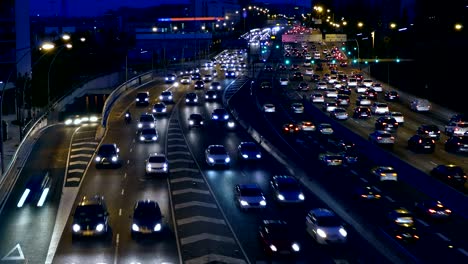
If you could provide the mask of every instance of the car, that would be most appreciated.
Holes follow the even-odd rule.
[[[441,132],[438,126],[433,124],[423,124],[419,126],[416,132],[419,135],[425,135],[433,138],[437,140],[441,139],[440,138],[440,134]]]
[[[290,68],[290,71],[293,71],[298,72],[299,70],[299,65],[297,64],[292,64]]]
[[[398,181],[398,174],[395,168],[391,166],[377,166],[370,169],[371,173],[374,177],[375,177],[380,181]]]
[[[309,211],[306,216],[305,222],[306,228],[306,232],[319,244],[341,244],[346,243],[348,234],[342,222],[336,214],[332,211],[328,209],[324,208],[314,208]]]
[[[323,103],[325,102],[325,98],[323,94],[321,93],[315,92],[313,93],[312,93],[310,97],[311,97],[311,101],[314,103]]]
[[[316,130],[321,134],[324,135],[330,135],[334,133],[334,131],[332,125],[329,123],[319,123]]]
[[[205,101],[207,102],[216,101],[218,97],[218,95],[216,91],[212,90],[209,90],[205,92]]]
[[[65,125],[68,126],[72,126],[70,125],[76,126],[84,124],[95,124],[99,121],[99,117],[97,115],[91,114],[93,115],[76,115],[69,117],[66,118],[64,122]]]
[[[444,146],[445,146],[445,150],[448,152],[459,153],[468,153],[468,136],[451,136],[451,137],[447,139]]]
[[[289,82],[288,78],[284,77],[281,77],[279,80],[280,85],[282,86],[286,86],[290,83]]]
[[[150,97],[149,92],[145,91],[146,92],[138,92],[135,100],[136,106],[148,106],[149,104],[149,99]]]
[[[374,102],[370,107],[371,111],[373,115],[385,115],[389,113],[390,111],[388,105],[388,104],[380,102]]]
[[[426,99],[415,99],[410,102],[410,108],[412,111],[419,112],[425,112],[430,111],[431,107],[431,106],[430,102]]]
[[[258,234],[259,242],[261,246],[263,251],[269,256],[286,255],[290,258],[300,253],[301,247],[298,236],[291,232],[291,227],[286,221],[282,220],[271,220],[262,220],[259,225],[258,230]]]
[[[338,104],[334,101],[325,101],[322,105],[322,110],[323,110],[328,113],[332,112],[334,109],[338,107]]]
[[[208,165],[214,167],[212,166],[220,165],[225,166],[229,166],[231,161],[230,157],[224,145],[220,145],[214,144],[208,146],[205,151],[205,158]]]
[[[313,75],[314,73],[314,69],[310,67],[309,67],[305,69],[305,75]],[[309,65],[307,66],[310,66],[310,62],[309,60]]]
[[[378,118],[375,123],[375,130],[378,131],[383,131],[396,132],[399,126],[399,124],[395,119],[395,118],[387,116],[382,116]]]
[[[158,133],[156,129],[157,128],[151,128],[145,127],[147,128],[144,128],[139,131],[139,135],[138,138],[140,142],[156,142],[158,139]]]
[[[371,87],[375,92],[383,92],[383,87],[381,83],[374,82]]]
[[[453,186],[458,187],[463,187],[465,184],[467,180],[467,176],[461,166],[453,164],[440,164],[436,166],[430,171],[430,175]]]
[[[233,70],[229,70],[225,71],[225,77],[228,78],[236,78],[237,76],[237,72]]]
[[[459,114],[455,114],[450,117],[449,122],[468,122],[468,113],[457,113]]]
[[[297,71],[293,73],[292,80],[299,81],[303,81],[303,74],[301,72]]]
[[[350,102],[350,96],[345,94],[338,93],[337,98],[336,96],[336,101],[339,106],[341,106],[345,107],[349,106]]]
[[[328,84],[334,84],[338,82],[338,78],[336,74],[331,74],[328,79]]]
[[[278,66],[278,70],[282,71],[287,69],[285,65],[283,64],[279,64]]]
[[[107,165],[111,166],[115,166],[119,165],[119,154],[120,150],[119,149],[115,143],[104,143],[106,144],[101,144],[98,148],[95,156],[96,168]]]
[[[297,90],[302,91],[307,91],[309,90],[309,86],[308,83],[302,81],[302,82],[299,83],[297,87]]]
[[[214,81],[216,82],[212,82],[209,87],[209,90],[213,90],[218,91],[222,90],[222,86],[220,82]]]
[[[335,136],[336,135],[331,135],[331,136],[327,138],[326,147],[328,150],[337,153],[342,153],[346,151],[356,150],[357,147],[355,143],[352,141]]]
[[[213,76],[210,74],[205,74],[204,76],[203,74],[202,81],[207,82],[211,82],[213,80]]]
[[[302,103],[296,102],[291,104],[291,109],[293,113],[303,113],[304,111],[304,107]]]
[[[401,112],[395,111],[391,111],[387,113],[386,116],[391,117],[392,117],[397,121],[399,126],[400,126],[404,125],[405,119],[404,120],[404,116]]]
[[[190,92],[186,93],[185,97],[185,101],[187,105],[194,105],[198,104],[198,97],[197,93],[193,92]]]
[[[380,190],[371,185],[363,184],[361,184],[354,189],[354,192],[355,198],[368,201],[372,201],[379,200],[382,198],[382,194]]]
[[[358,82],[356,78],[348,78],[347,82],[347,86],[350,87],[356,87],[358,84]]]
[[[105,201],[103,196],[99,195],[95,195],[93,196],[83,196],[75,208],[73,215],[72,226],[72,239],[74,240],[79,238],[88,237],[104,237],[109,234],[110,229],[109,220],[109,215]]]
[[[373,80],[371,79],[364,79],[360,82],[367,87],[372,87],[373,84]]]
[[[372,115],[369,107],[363,106],[359,106],[355,108],[353,112],[353,118],[370,118]]]
[[[153,105],[152,114],[155,115],[166,115],[167,113],[167,107],[165,103],[162,102],[158,102]]]
[[[301,131],[304,132],[311,132],[316,130],[316,127],[314,123],[310,121],[301,121],[298,125]]]
[[[347,120],[348,118],[348,114],[346,109],[342,107],[337,107],[332,111],[330,112],[330,116],[335,119],[338,120]]]
[[[217,121],[227,121],[229,119],[229,115],[228,111],[224,108],[216,108],[212,111],[211,118],[212,120]]]
[[[318,157],[319,161],[320,161],[326,166],[339,166],[343,165],[344,161],[344,156],[338,153],[328,152],[325,153],[320,153]]]
[[[263,111],[266,113],[272,113],[276,112],[276,109],[274,104],[270,103],[265,103],[263,106]]]
[[[260,149],[256,143],[249,141],[242,141],[238,146],[238,152],[240,157],[244,160],[260,160],[262,157],[262,153]]]
[[[293,123],[286,123],[288,124],[284,124],[282,129],[283,133],[288,134],[296,134],[300,131],[300,127],[297,124]]]
[[[370,106],[372,104],[372,100],[366,95],[362,94],[358,96],[356,100],[356,105],[359,106]]]
[[[202,80],[202,77],[200,73],[198,72],[193,72],[191,75],[192,80]]]
[[[363,81],[364,78],[363,74],[357,73],[358,74],[354,74],[353,77],[356,78],[356,79],[358,83]]]
[[[312,74],[311,77],[311,82],[319,82],[320,80],[320,75],[318,74]]]
[[[338,92],[336,88],[327,88],[326,90],[325,88],[324,94],[325,92],[325,97],[328,98],[334,98],[336,99],[338,95]]]
[[[449,136],[468,136],[468,122],[449,122],[445,127],[445,134]]]
[[[189,129],[193,128],[194,127],[200,127],[204,126],[204,119],[202,115],[197,113],[191,113],[188,119],[188,125]]]
[[[326,90],[328,88],[328,84],[327,83],[323,81],[319,81],[316,86],[316,89],[319,90]]]
[[[271,89],[272,87],[270,82],[268,81],[263,81],[262,83],[261,81],[260,88],[263,89]]]
[[[433,153],[435,149],[435,141],[433,138],[426,136],[417,134],[412,136],[408,139],[408,143],[407,145],[408,149],[409,149],[415,152],[429,153]]]
[[[389,231],[391,236],[395,238],[396,240],[407,243],[413,243],[419,240],[420,236],[418,231],[415,226],[411,226],[409,227],[403,226],[396,224],[391,224],[389,227]]]
[[[407,209],[402,207],[401,207],[391,210],[387,215],[387,220],[389,224],[393,224],[402,227],[414,227],[415,223],[415,219],[414,214]]]
[[[131,230],[131,236],[134,240],[140,236],[147,236],[161,234],[163,230],[163,216],[160,209],[159,205],[156,201],[148,199],[143,199],[136,202],[133,208],[133,212]]]
[[[371,100],[376,100],[378,96],[378,93],[372,88],[368,88],[364,94],[368,96]]]
[[[306,67],[310,67],[311,65],[311,64],[310,60],[306,60],[303,62],[303,66]],[[307,71],[306,74],[307,76]],[[313,70],[312,71],[313,73]]]
[[[183,84],[190,84],[192,83],[192,79],[191,76],[187,75],[183,75],[181,78],[180,83]]]
[[[159,95],[159,100],[166,103],[171,103],[175,102],[173,100],[173,94],[172,92],[167,90],[168,91],[165,91],[161,92],[160,97]]]
[[[294,177],[289,175],[274,175],[270,181],[270,185],[272,189],[275,200],[279,203],[300,203],[304,202],[305,198],[304,194],[298,180]]]
[[[164,79],[165,79],[165,82],[168,83],[174,83],[176,81],[177,77],[175,74],[167,74]]]
[[[30,177],[27,182],[23,193],[20,197],[19,202],[18,200],[17,207],[19,208],[23,207],[25,203],[29,203],[33,204],[37,207],[41,207],[44,205],[51,190],[52,184],[52,179],[48,171],[43,171],[41,172],[34,172]]]
[[[338,92],[338,95],[348,95],[348,96],[352,94],[352,89],[350,87],[343,85],[341,85],[341,86],[337,88]]]
[[[431,199],[425,199],[427,200],[423,200],[416,202],[415,203],[415,213],[428,219],[435,220],[445,220],[449,219],[452,214],[452,210],[448,208],[440,201],[435,200]]]
[[[265,67],[265,71],[268,72],[273,72],[274,70],[272,66],[273,65],[266,65]]]
[[[146,175],[155,174],[163,174],[168,175],[170,171],[169,168],[169,162],[165,154],[159,153],[151,153],[145,161],[145,167]]]
[[[370,142],[375,144],[382,145],[386,145],[392,147],[395,143],[395,138],[391,133],[387,131],[382,131],[378,130],[369,134],[368,138]]]
[[[391,91],[386,91],[384,94],[384,96],[385,100],[390,101],[398,101],[400,96],[398,92],[394,90],[389,90]]]
[[[363,84],[357,84],[359,85],[355,86],[355,89],[357,93],[365,93],[367,91],[368,87]]]
[[[194,85],[194,89],[196,90],[200,90],[204,89],[205,85],[205,82],[201,80],[196,80],[198,81],[195,81]]]
[[[152,115],[154,114],[146,113],[142,113],[140,116],[137,126],[139,130],[146,128],[155,128],[156,126],[156,118]]]
[[[259,185],[255,183],[248,183],[246,184],[236,184],[234,188],[234,194],[236,203],[241,210],[256,209],[262,209],[266,208],[267,202],[263,192]]]

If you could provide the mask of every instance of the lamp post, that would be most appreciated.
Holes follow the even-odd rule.
[[[63,45],[62,45],[54,56],[49,66],[48,72],[47,83],[47,106],[49,109],[50,105],[51,98],[50,93],[50,74],[53,64],[58,56],[64,48],[71,49],[72,47],[72,45],[68,43]]]

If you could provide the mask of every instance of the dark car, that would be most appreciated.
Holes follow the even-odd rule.
[[[398,101],[399,99],[399,93],[397,91],[391,90],[393,91],[386,91],[384,94],[384,96],[385,100],[390,101]]]
[[[160,208],[157,202],[152,200],[140,200],[136,202],[134,207],[133,214],[131,230],[131,234],[132,238],[137,238],[137,236],[141,236],[146,235],[146,236],[160,234],[163,230],[163,216],[161,212]]]
[[[107,165],[110,166],[115,166],[119,165],[119,149],[115,143],[109,143],[105,144],[101,144],[98,149],[96,153],[95,159],[96,165],[97,168],[103,166]]]
[[[440,201],[430,199],[428,200],[423,200],[415,203],[415,213],[429,219],[436,220],[445,220],[449,218],[451,216],[452,212],[450,209],[443,205]]]
[[[76,239],[82,237],[103,237],[109,234],[110,229],[109,224],[109,214],[103,196],[97,195],[90,197],[84,196],[77,205],[73,214],[72,231],[72,239]]]
[[[463,113],[459,114],[455,114],[449,119],[449,123],[452,122],[468,122],[468,114],[466,113]]]
[[[198,72],[193,72],[191,76],[192,80],[201,80],[202,78],[201,74]]]
[[[370,185],[360,185],[356,187],[354,191],[355,198],[368,201],[373,200],[371,201],[380,200],[382,197],[381,191]]]
[[[434,152],[435,148],[435,140],[432,138],[427,136],[421,135],[415,134],[417,135],[414,135],[408,139],[408,149],[409,149],[415,152],[432,153]]]
[[[149,92],[138,92],[136,96],[135,102],[137,106],[148,106],[150,102],[149,101]]]
[[[395,118],[387,116],[383,116],[378,118],[375,123],[375,130],[385,131],[394,132],[398,129],[399,125]]]
[[[165,82],[168,83],[172,83],[176,81],[177,77],[175,74],[167,74],[165,77]]]
[[[258,229],[258,233],[259,241],[261,245],[264,252],[270,256],[275,255],[281,255],[285,254],[289,255],[294,254],[298,254],[301,249],[298,239],[291,231],[291,227],[285,221],[281,220],[263,220],[260,224]]]
[[[152,111],[153,115],[166,115],[167,113],[167,107],[165,103],[161,102],[158,102],[153,105],[153,109]]]
[[[372,114],[371,115],[371,111],[369,107],[364,107],[360,106],[355,108],[353,114],[353,118],[370,118]]]
[[[280,203],[300,203],[304,202],[305,198],[304,193],[303,195],[302,188],[299,182],[295,177],[287,175],[274,175],[270,182],[274,195],[276,201]]]
[[[468,136],[451,136],[445,143],[445,149],[447,152],[462,153],[468,153]]]
[[[39,172],[41,173],[36,173],[32,175],[26,184],[25,189],[17,204],[17,207],[20,208],[26,203],[34,203],[38,207],[42,207],[46,200],[50,191],[52,180],[48,172]]]
[[[194,113],[195,114],[190,114],[189,119],[188,117],[189,129],[195,127],[202,127],[204,124],[204,119],[202,115]]]
[[[157,141],[159,136],[157,131],[156,128],[148,128],[148,127],[140,130],[139,137],[140,138],[138,138],[140,142],[155,142]]]
[[[314,74],[311,76],[311,80],[312,82],[316,82],[320,81],[320,77],[321,78],[319,74]]]
[[[463,168],[457,165],[451,164],[446,164],[448,165],[441,164],[433,168],[430,172],[431,176],[432,176],[451,185],[458,187],[463,187],[467,179],[467,176],[464,171]]]
[[[392,237],[393,237],[398,241],[406,243],[414,243],[420,239],[420,236],[418,231],[415,226],[407,227],[394,224],[393,224],[391,225],[390,226],[389,231]]]
[[[186,93],[185,97],[185,101],[187,105],[194,105],[198,104],[198,95],[194,92],[189,92],[187,93]]]
[[[194,85],[194,89],[204,89],[205,83],[205,82],[201,80],[197,80]]]
[[[216,101],[218,97],[218,93],[216,91],[212,90],[209,90],[205,92],[205,101]]]
[[[416,132],[417,134],[422,135],[428,136],[437,140],[441,138],[440,137],[441,131],[437,125],[431,124],[423,124],[419,126]]]
[[[294,73],[292,77],[292,80],[301,81],[303,81],[303,74],[301,72],[298,71],[294,72]]]
[[[229,114],[226,109],[222,108],[218,108],[214,109],[211,115],[211,119],[215,121],[227,121],[229,118]]]

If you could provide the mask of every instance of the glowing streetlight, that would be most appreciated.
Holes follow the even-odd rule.
[[[463,25],[458,23],[454,25],[454,29],[458,31],[462,29],[463,27]]]
[[[390,23],[390,28],[393,29],[397,27],[396,23]]]
[[[152,27],[152,32],[157,32],[157,27]]]
[[[82,37],[80,39],[81,42],[85,42],[86,40],[86,38]]]
[[[41,47],[42,49],[47,50],[51,50],[55,48],[55,45],[52,43],[46,42],[48,43],[44,43]]]
[[[69,36],[71,35],[65,34],[63,36],[62,34],[62,39],[66,41],[70,40],[71,37]]]
[[[361,28],[365,25],[361,22],[358,22],[357,26],[360,28]]]

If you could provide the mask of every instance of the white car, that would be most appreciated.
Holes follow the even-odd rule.
[[[235,198],[238,205],[241,210],[254,209],[261,209],[266,208],[267,202],[262,190],[256,183],[251,184],[237,184],[234,191],[235,193]]]
[[[311,131],[315,131],[316,130],[316,126],[310,121],[301,121],[299,124],[300,129],[305,132]]]
[[[320,244],[326,244],[345,243],[347,240],[347,232],[344,227],[342,221],[337,217],[335,213],[327,209],[323,208],[317,208],[309,211],[306,217],[306,221],[305,221],[307,233],[312,236],[315,241]]]
[[[222,90],[222,87],[220,82],[212,82],[209,87],[209,90],[218,90],[216,91]]]
[[[354,87],[358,85],[358,82],[356,78],[348,78],[347,83],[348,87]]]
[[[270,103],[267,103],[263,105],[263,108],[264,112],[268,113],[272,113],[276,111],[275,105]]]
[[[338,90],[334,88],[327,88],[325,91],[325,96],[328,98],[337,98],[338,94]]]
[[[223,145],[209,145],[205,151],[205,155],[206,161],[208,165],[213,166],[218,165],[229,166],[229,165],[231,161],[230,157],[226,149]]]
[[[328,112],[328,113],[332,111],[337,107],[338,107],[338,104],[337,103],[333,101],[334,102],[324,102],[322,107],[324,111]]]
[[[153,153],[149,155],[150,156],[146,159],[145,166],[146,174],[160,173],[167,174],[169,173],[169,162],[165,155],[163,154],[157,153]]]
[[[285,86],[287,86],[289,82],[289,80],[287,78],[283,77],[282,77],[279,79],[280,85]]]
[[[445,127],[445,133],[448,135],[459,136],[463,136],[468,135],[468,123],[466,122],[449,122]]]
[[[354,87],[356,87],[356,92],[359,93],[365,93],[367,91],[368,87],[362,84],[360,84]]]
[[[338,82],[338,78],[337,75],[333,75],[335,74],[331,75],[330,75],[328,79],[328,83],[330,84],[334,84]]]
[[[323,94],[321,93],[314,93],[311,95],[311,99],[313,103],[323,103],[325,102],[325,98]]]
[[[314,73],[314,72],[313,68],[306,68],[305,73],[305,75],[313,75]]]
[[[371,88],[376,92],[383,92],[383,87],[381,83],[373,83]]]
[[[393,111],[392,111],[388,113],[387,116],[392,117],[397,121],[399,125],[403,125],[405,121],[404,116],[401,112]]]
[[[160,101],[170,103],[174,102],[173,99],[173,95],[171,91],[164,91],[160,94],[159,99]]]
[[[417,112],[425,112],[430,111],[431,107],[431,105],[429,101],[425,99],[414,99],[410,104],[410,109]]]
[[[325,135],[329,135],[334,133],[334,131],[331,124],[329,123],[320,123],[317,127],[317,131],[321,132],[320,133]]]
[[[364,79],[362,82],[362,84],[369,88],[372,87],[373,81],[370,79]]]
[[[392,145],[395,143],[395,139],[393,135],[390,132],[386,131],[382,131],[378,130],[369,134],[368,139],[369,137],[369,141],[375,144]]]
[[[359,95],[356,101],[356,105],[361,106],[367,106],[372,104],[372,102],[370,98],[366,95]]]
[[[346,109],[342,107],[337,107],[332,111],[330,112],[330,116],[335,119],[338,120],[347,120],[349,116]]]
[[[190,84],[192,81],[190,76],[182,76],[181,80],[179,81],[183,84]]]
[[[371,173],[378,178],[379,181],[397,181],[398,179],[398,174],[396,170],[393,167],[389,166],[379,166],[371,169]]]
[[[298,103],[293,103],[291,104],[291,108],[294,113],[303,113],[304,111],[304,107],[302,103],[300,103],[296,102]]]
[[[390,112],[389,109],[388,104],[380,102],[375,102],[371,105],[370,110],[371,108],[371,113],[375,115],[385,115]]]
[[[307,60],[303,62],[303,66],[306,67],[310,67],[311,65],[311,64],[310,60]]]
[[[316,89],[320,90],[324,90],[328,88],[328,86],[326,82],[322,81],[321,81],[317,83]]]

